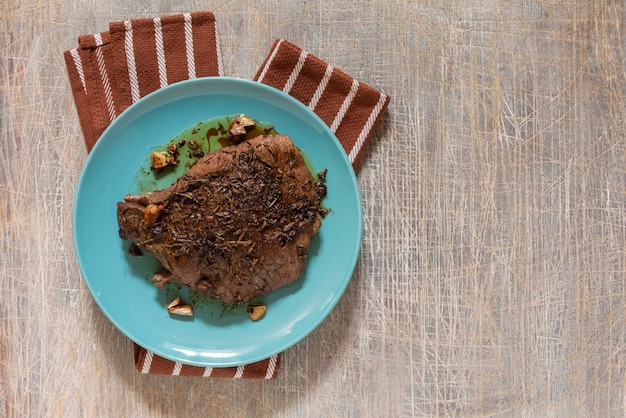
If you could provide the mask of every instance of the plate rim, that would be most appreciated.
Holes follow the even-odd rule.
[[[205,367],[232,367],[250,364],[269,358],[293,346],[305,338],[325,320],[335,308],[353,277],[360,257],[364,224],[362,198],[356,174],[343,147],[335,135],[319,116],[300,101],[278,89],[268,85],[247,79],[232,77],[203,77],[174,83],[150,93],[129,106],[114,120],[107,127],[88,154],[82,167],[78,181],[76,185],[72,211],[72,235],[75,255],[82,279],[87,287],[92,298],[106,318],[124,335],[138,345],[166,359],[190,365]],[[325,310],[307,327],[294,338],[260,355],[252,356],[244,361],[238,360],[216,362],[203,356],[199,361],[198,356],[193,359],[163,351],[156,347],[143,347],[131,333],[115,319],[115,317],[96,295],[96,290],[86,274],[77,240],[77,213],[79,209],[79,201],[86,175],[87,169],[98,154],[98,148],[104,146],[110,136],[109,132],[114,131],[120,123],[125,123],[129,117],[131,122],[136,118],[148,113],[155,108],[150,109],[146,112],[141,111],[141,106],[149,106],[151,102],[160,100],[161,96],[165,96],[162,102],[157,104],[156,108],[174,101],[196,96],[188,95],[177,97],[173,100],[168,100],[167,95],[173,90],[184,88],[188,85],[205,84],[238,84],[244,86],[251,86],[277,96],[298,107],[316,120],[322,130],[331,138],[345,163],[349,168],[350,182],[353,186],[352,190],[357,200],[357,213],[358,225],[353,256],[348,264],[348,276],[330,299]],[[200,96],[207,95],[206,90],[198,89]]]

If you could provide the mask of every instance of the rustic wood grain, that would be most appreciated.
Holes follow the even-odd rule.
[[[8,417],[332,416],[371,417],[428,416],[477,416],[620,417],[626,415],[626,119],[626,10],[623,2],[605,1],[316,1],[257,0],[198,2],[5,0],[0,7],[0,413]],[[365,216],[364,240],[359,264],[347,292],[329,318],[310,336],[286,352],[279,378],[270,382],[199,379],[140,375],[133,369],[131,345],[99,311],[83,283],[73,253],[71,218],[73,193],[86,156],[61,52],[76,46],[76,36],[106,30],[109,21],[206,9],[216,13],[226,75],[251,78],[276,37],[287,39],[392,96],[392,102],[372,146],[358,169]]]

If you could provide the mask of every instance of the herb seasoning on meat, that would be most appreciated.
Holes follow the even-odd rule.
[[[325,194],[325,172],[315,181],[298,150],[286,135],[257,137],[207,154],[186,173],[168,188],[143,195],[126,196],[123,202],[118,203],[118,220],[121,237],[129,240],[155,256],[171,274],[170,280],[174,280],[221,301],[229,303],[244,303],[277,289],[297,279],[304,269],[310,242],[320,226],[322,212],[321,201]],[[159,208],[155,218],[153,211],[147,216],[146,211],[155,206]],[[157,286],[163,286],[165,280],[158,280]]]

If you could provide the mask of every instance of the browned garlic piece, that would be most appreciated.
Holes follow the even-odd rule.
[[[242,114],[233,119],[229,126],[228,131],[228,136],[233,143],[239,143],[245,140],[247,133],[253,129],[256,125],[256,122],[252,119]]]
[[[248,314],[251,319],[251,320],[256,321],[260,319],[266,313],[267,307],[263,305],[257,305],[255,306],[249,305],[247,310]]]
[[[149,204],[145,209],[144,212],[144,221],[147,223],[152,223],[156,222],[160,213],[164,208],[164,206],[162,205]]]
[[[193,316],[193,309],[191,305],[184,304],[180,297],[176,297],[171,303],[167,305],[167,309],[170,314],[173,314],[187,316]]]
[[[166,152],[155,152],[157,151],[151,153],[150,157],[151,163],[151,167],[154,169],[161,169],[170,166],[174,166],[178,164],[176,157],[170,153]]]

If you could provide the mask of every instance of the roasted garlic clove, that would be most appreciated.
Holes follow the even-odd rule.
[[[239,143],[245,140],[247,133],[253,129],[256,125],[256,122],[252,119],[242,114],[234,118],[230,124],[228,130],[228,136],[233,143]]]
[[[150,153],[151,167],[154,169],[162,169],[168,166],[174,166],[178,164],[178,161],[175,156],[170,153],[166,152],[155,152]]]
[[[157,221],[159,215],[164,208],[164,205],[160,205],[150,204],[145,208],[144,213],[144,221],[147,223],[153,223]]]
[[[168,313],[178,315],[185,316],[193,316],[194,314],[193,309],[191,305],[182,305],[180,306],[179,306],[168,309]]]
[[[259,305],[253,306],[254,305],[249,305],[247,309],[249,317],[252,319],[250,320],[256,321],[263,317],[265,313],[266,313],[267,307],[263,305]]]
[[[193,316],[193,309],[191,305],[184,304],[180,297],[176,297],[171,303],[167,305],[167,309],[170,314],[173,314],[187,316]]]

